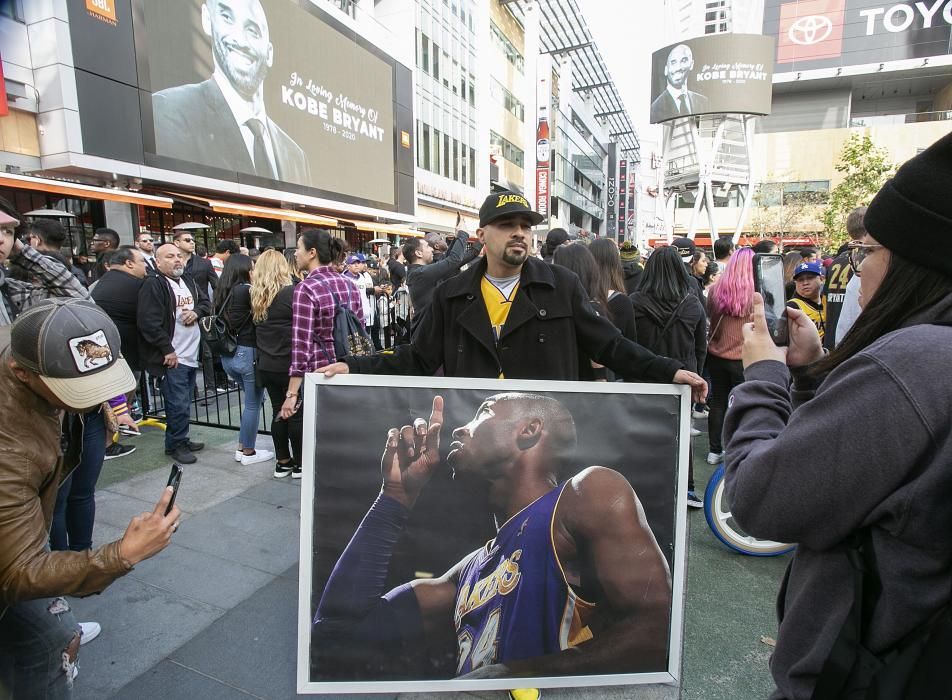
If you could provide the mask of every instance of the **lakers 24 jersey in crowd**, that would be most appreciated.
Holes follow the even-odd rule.
[[[577,596],[567,583],[555,549],[553,534],[554,513],[565,484],[563,483],[521,510],[500,528],[495,539],[469,557],[460,572],[454,618],[458,637],[458,676],[485,665],[555,653],[590,639],[593,635],[585,623],[595,606]]]

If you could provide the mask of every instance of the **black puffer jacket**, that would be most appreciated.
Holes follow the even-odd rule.
[[[685,368],[698,373],[702,372],[707,350],[706,329],[706,314],[695,294],[689,294],[680,302],[668,302],[659,300],[642,291],[638,291],[630,296],[634,311],[638,342],[655,353],[677,359],[684,363]]]

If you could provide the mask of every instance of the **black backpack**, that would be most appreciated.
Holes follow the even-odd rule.
[[[374,348],[369,335],[354,313],[346,306],[341,304],[339,297],[334,290],[328,287],[335,303],[335,310],[333,322],[333,333],[334,353],[338,361],[347,356],[357,356],[374,354]],[[318,340],[318,343],[326,361],[330,358],[322,341]]]
[[[854,598],[851,609],[817,680],[812,700],[947,700],[952,697],[952,684],[948,677],[948,668],[952,655],[952,605],[947,604],[887,652],[875,655],[862,644],[866,622],[870,619],[881,590],[881,585],[870,530],[866,528],[853,537],[847,553],[853,568]]]

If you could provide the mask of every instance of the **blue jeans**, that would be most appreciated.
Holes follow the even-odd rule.
[[[258,430],[259,415],[262,402],[262,391],[257,388],[255,380],[255,358],[256,348],[247,346],[238,346],[235,354],[231,357],[221,356],[223,368],[228,376],[240,383],[244,396],[244,404],[241,415],[239,439],[240,445],[244,448],[254,449]]]
[[[50,545],[53,550],[83,551],[92,548],[92,537],[95,514],[95,489],[103,464],[106,446],[105,418],[101,409],[85,414],[81,458],[79,464],[61,485],[57,497],[50,533]]]
[[[72,667],[75,662],[79,646],[79,627],[67,602],[62,598],[46,598],[21,602],[10,606],[0,620],[0,698],[35,698],[62,699],[72,697]]]
[[[165,375],[161,382],[161,391],[165,404],[166,421],[165,444],[166,451],[170,452],[183,445],[187,444],[189,440],[189,429],[190,409],[195,383],[197,368],[180,364],[174,368],[167,368]]]

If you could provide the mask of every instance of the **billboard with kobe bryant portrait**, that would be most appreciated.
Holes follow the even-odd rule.
[[[731,113],[762,115],[770,114],[771,102],[774,48],[774,40],[769,37],[747,34],[719,34],[694,38],[667,46],[653,53],[650,116],[650,123],[659,123],[682,117],[706,114]]]
[[[952,0],[926,0],[918,2],[896,2],[892,0],[766,0],[764,11],[764,34],[777,38],[776,72],[788,72],[871,64],[908,59],[949,55],[952,51]]]
[[[363,200],[393,206],[395,198],[394,60],[307,0],[166,0],[160,3],[140,1],[143,30],[136,35],[141,67],[146,68],[154,139],[152,152],[160,159],[173,159],[273,181],[353,196]]]
[[[690,409],[689,390],[669,385],[349,375],[329,379],[309,374],[304,386],[304,462],[298,627],[298,692],[312,693],[472,691],[505,688],[677,683],[680,667]]]

